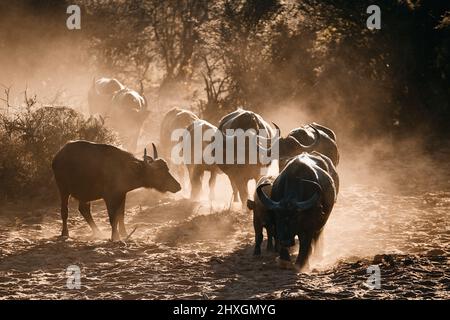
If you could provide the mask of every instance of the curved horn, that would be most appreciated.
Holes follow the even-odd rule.
[[[144,81],[140,80],[140,88],[139,93],[142,97],[144,92],[143,86],[143,82]]]
[[[280,142],[281,138],[281,130],[277,124],[273,122],[272,123],[278,131],[278,136],[274,136],[277,138],[273,141],[273,137],[266,137],[259,135],[257,137],[257,141],[263,140],[261,141],[266,141],[266,145],[268,140],[269,142],[269,144],[272,145]],[[261,150],[265,152],[266,154],[270,156],[271,154],[271,149],[273,149],[269,146],[268,148],[263,147],[259,144],[257,145],[259,149],[258,151]]]
[[[153,151],[153,155],[155,160],[158,159],[158,153],[156,147],[154,143],[152,143]]]
[[[99,90],[98,92],[98,87],[96,85],[96,78],[94,75],[93,79],[93,83],[92,84],[94,92],[98,95],[100,95]]]
[[[272,200],[266,195],[262,189],[263,187],[271,185],[272,184],[266,183],[264,184],[262,184],[257,187],[256,191],[259,199],[262,203],[267,209],[272,210],[279,208],[280,208],[280,203]]]
[[[329,128],[319,124],[315,122],[314,122],[310,124],[310,127],[315,127],[323,131],[328,135],[335,141],[336,141],[336,135],[334,131]]]
[[[153,162],[154,159],[150,156],[148,156],[147,152],[147,148],[144,148],[144,157],[143,155],[144,162]]]
[[[301,182],[305,182],[311,184],[316,187],[318,192],[322,192],[322,188],[319,183],[311,180],[305,179],[301,179]]]
[[[310,145],[304,145],[297,140],[294,136],[289,136],[294,140],[295,140],[298,145],[304,150],[302,151],[312,151],[318,144],[320,140],[321,136],[319,130],[313,126],[309,126],[314,130],[315,134],[315,137],[314,142]]]
[[[264,153],[265,154],[269,157],[271,157],[272,153],[272,147],[270,147],[266,148],[262,146],[258,143],[257,142],[257,146],[256,144],[258,154]],[[259,139],[262,137],[260,136],[256,137]]]
[[[316,182],[311,180],[301,179],[301,182],[305,182],[311,184],[315,187],[317,188],[317,190],[310,199],[303,201],[297,201],[295,204],[296,208],[301,211],[307,210],[315,206],[317,202],[320,198],[320,195],[322,191],[321,185]]]
[[[144,148],[144,153],[143,158],[144,162],[147,162],[148,157],[147,154],[147,148]]]
[[[277,130],[279,131],[281,137],[281,130],[278,125],[274,122],[272,122],[272,123]]]
[[[143,94],[141,95],[144,101],[144,109],[147,110],[148,108],[148,102],[145,96]]]
[[[295,204],[296,208],[301,211],[304,211],[310,209],[315,206],[320,197],[320,195],[317,191],[311,198],[305,201],[297,201]]]

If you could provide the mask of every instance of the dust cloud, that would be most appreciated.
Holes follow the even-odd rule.
[[[216,200],[210,203],[208,197],[207,173],[203,183],[203,193],[199,203],[188,200],[189,189],[171,197],[146,190],[130,192],[126,205],[126,223],[129,231],[136,227],[136,231],[127,242],[112,243],[108,240],[110,229],[105,206],[101,200],[93,204],[93,216],[105,235],[100,239],[93,239],[87,225],[77,210],[75,201],[71,201],[69,229],[73,237],[65,242],[58,239],[61,229],[58,204],[43,206],[33,201],[0,205],[0,299],[53,298],[113,299],[158,298],[205,299],[296,298],[448,298],[450,242],[449,230],[450,194],[450,154],[446,151],[430,153],[419,135],[396,141],[390,133],[376,139],[358,139],[348,118],[335,110],[336,106],[331,101],[322,114],[303,111],[302,105],[309,102],[302,100],[263,108],[261,113],[264,118],[279,125],[284,135],[294,128],[314,121],[335,130],[341,158],[338,168],[342,187],[335,207],[325,228],[325,255],[323,260],[313,260],[311,273],[299,274],[292,270],[280,270],[274,253],[263,251],[262,257],[252,257],[254,238],[251,213],[240,209],[241,204],[231,202],[231,186],[224,175],[219,175],[215,189]],[[87,91],[96,73],[93,67],[80,62],[89,54],[82,35],[65,31],[44,30],[45,38],[36,38],[36,34],[22,35],[25,31],[41,25],[38,17],[19,8],[0,23],[0,31],[5,24],[23,25],[14,31],[21,37],[2,37],[0,49],[0,84],[13,87],[12,103],[20,106],[24,89],[37,94],[42,104],[67,105],[87,114]],[[161,106],[155,98],[149,105],[157,112],[144,124],[139,143],[143,147],[159,139],[159,124],[164,112],[175,104],[186,102],[186,108],[194,105],[185,98],[172,100]],[[64,268],[73,264],[81,266],[83,274],[83,289],[75,292],[65,288]],[[365,286],[367,266],[379,264],[382,270],[382,290],[372,290]],[[146,93],[151,97],[155,93],[149,87]],[[252,182],[249,187],[251,196],[255,186]],[[291,252],[295,255],[299,247],[294,247]],[[178,96],[175,89],[169,96]],[[270,172],[276,175],[276,166]]]

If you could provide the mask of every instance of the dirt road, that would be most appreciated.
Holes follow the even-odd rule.
[[[271,299],[410,298],[450,299],[450,229],[449,225],[450,191],[446,188],[449,176],[438,176],[441,186],[426,188],[433,180],[421,184],[406,175],[397,185],[408,184],[409,188],[401,188],[398,193],[377,183],[343,183],[340,195],[326,228],[325,239],[325,260],[312,262],[312,272],[299,274],[292,270],[279,269],[275,254],[264,251],[261,257],[253,257],[253,235],[251,213],[241,211],[237,204],[228,209],[229,188],[224,186],[219,194],[224,198],[211,208],[207,200],[196,204],[184,198],[162,198],[152,191],[140,190],[129,195],[127,204],[126,221],[129,231],[136,227],[136,231],[127,242],[109,242],[110,228],[103,203],[98,201],[93,207],[93,216],[104,233],[104,239],[92,239],[89,228],[76,209],[76,202],[71,202],[69,230],[72,238],[65,241],[58,239],[61,227],[58,207],[50,207],[31,210],[25,207],[3,206],[0,216],[0,298],[5,299],[170,299],[174,298],[189,299]],[[77,264],[81,270],[81,288],[71,290],[66,287],[66,267]],[[367,282],[367,267],[376,264],[381,269],[381,289],[371,289]],[[224,177],[218,180],[225,186]]]

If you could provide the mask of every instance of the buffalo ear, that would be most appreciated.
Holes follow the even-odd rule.
[[[248,209],[253,210],[254,210],[255,206],[255,202],[253,200],[247,199],[247,205]]]

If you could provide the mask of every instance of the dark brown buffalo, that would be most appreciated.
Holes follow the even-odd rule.
[[[280,261],[290,261],[288,247],[293,246],[295,242],[295,236],[298,236],[300,243],[299,253],[296,263],[300,270],[308,269],[308,262],[313,246],[319,242],[318,252],[321,252],[320,243],[321,234],[336,200],[337,194],[336,185],[332,176],[337,175],[331,162],[324,160],[323,156],[317,153],[313,155],[304,152],[290,160],[284,169],[273,182],[270,195],[266,194],[263,189],[271,184],[259,184],[256,192],[260,201],[273,217],[276,230],[276,236],[280,245]]]
[[[126,87],[117,80],[118,79],[104,78],[104,77],[93,81],[92,85],[89,90],[88,95],[88,100],[89,110],[91,115],[99,114],[104,117],[109,111],[111,104],[112,98],[114,97],[115,93],[125,88]]]
[[[117,79],[101,78],[94,81],[88,93],[88,101],[91,114],[97,113],[106,119],[106,123],[117,132],[124,148],[131,152],[135,152],[137,148],[137,144],[141,128],[149,113],[147,100],[143,94],[143,88],[141,83],[141,90],[139,93],[122,85]]]
[[[100,232],[92,218],[90,210],[90,202],[99,199],[104,199],[112,228],[112,240],[120,240],[120,235],[124,238],[127,234],[124,223],[124,213],[125,201],[127,192],[142,187],[155,189],[161,192],[178,192],[181,188],[179,184],[170,173],[165,161],[157,158],[157,152],[154,146],[154,158],[148,156],[144,152],[144,160],[137,159],[130,153],[110,145],[93,143],[85,141],[74,141],[66,144],[55,156],[52,163],[52,167],[61,198],[61,215],[63,224],[62,237],[68,237],[69,233],[67,225],[68,213],[68,200],[70,195],[79,201],[79,210],[95,234]]]
[[[226,134],[226,130],[229,129],[235,130],[236,129],[241,129],[245,130],[249,129],[253,129],[257,131],[260,129],[266,132],[267,138],[271,138],[274,134],[273,130],[269,124],[258,114],[252,111],[247,110],[240,108],[228,114],[222,118],[219,122],[218,128],[222,133]]]
[[[339,162],[339,154],[336,142],[336,135],[332,130],[316,123],[311,123],[313,124],[303,126],[292,130],[289,133],[286,137],[280,139],[279,146],[280,163],[279,164],[280,170],[282,170],[286,164],[288,159],[303,152],[307,152],[316,151],[330,158],[334,165],[337,166]],[[304,145],[311,145],[308,149],[304,149]],[[274,124],[278,130],[280,129]]]
[[[235,111],[223,117],[220,121],[218,127],[226,139],[234,137],[226,130],[234,130],[241,129],[244,131],[251,129],[258,135],[258,139],[265,138],[272,138],[273,134],[273,131],[269,124],[259,115],[257,113],[240,108]],[[244,208],[248,198],[248,181],[260,179],[262,169],[267,169],[270,164],[264,165],[258,162],[257,164],[251,164],[247,162],[244,164],[222,164],[218,167],[227,175],[230,180],[233,191],[233,198],[236,203],[238,200],[238,194]],[[249,143],[246,143],[246,148],[245,152],[248,153],[248,150]],[[248,154],[244,157],[248,159]]]
[[[250,210],[253,210],[253,222],[255,234],[255,245],[254,254],[258,256],[261,252],[261,244],[263,240],[263,228],[266,228],[268,240],[267,245],[267,250],[271,251],[274,247],[275,242],[275,250],[278,251],[277,246],[275,224],[275,218],[270,210],[267,209],[259,199],[256,190],[255,191],[253,200],[247,200],[247,205]],[[329,158],[317,152],[310,153],[310,158],[321,168],[330,174],[334,182],[337,195],[339,191],[339,177],[333,164]],[[264,185],[263,191],[269,198],[271,195],[271,186],[275,178],[272,176],[263,176],[258,182],[256,186]],[[293,156],[290,160],[294,158]]]
[[[255,190],[254,196],[254,200],[247,199],[247,208],[253,211],[253,223],[255,235],[255,242],[254,255],[261,255],[261,246],[263,239],[263,230],[265,227],[267,234],[267,250],[271,252],[274,248],[274,240],[275,242],[275,250],[277,250],[276,238],[275,233],[275,223],[274,218],[270,211],[266,209],[264,205],[259,199],[257,194]],[[264,192],[269,198],[271,194],[271,186],[275,178],[276,177],[270,176],[263,176],[257,183],[257,187],[264,184],[263,189]]]

